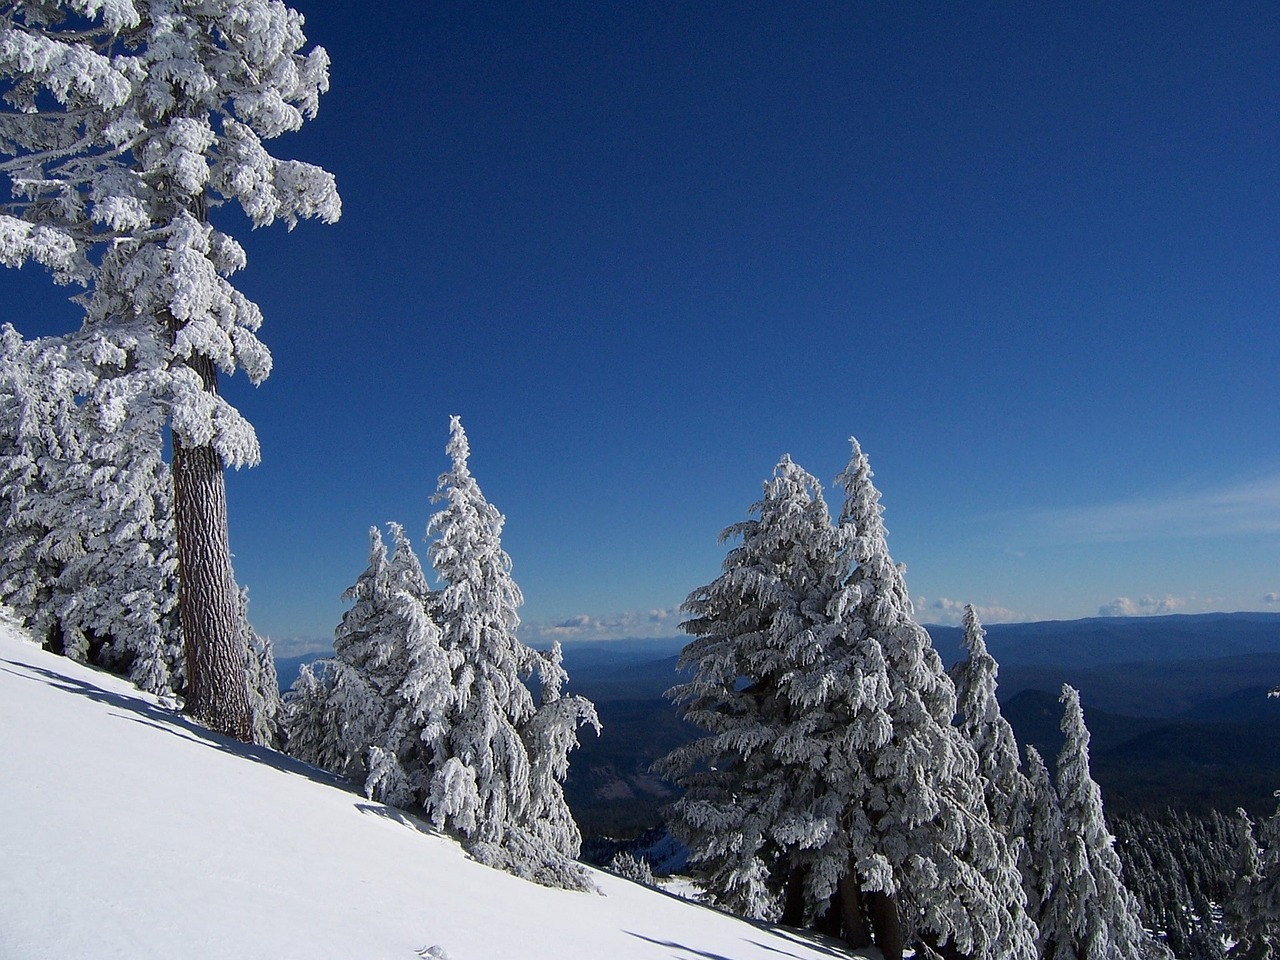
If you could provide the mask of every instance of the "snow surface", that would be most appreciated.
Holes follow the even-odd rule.
[[[826,960],[851,955],[814,936],[747,922],[601,872],[594,874],[604,896],[546,889],[476,864],[452,841],[403,812],[370,802],[325,774],[281,755],[214,736],[118,678],[44,652],[8,623],[0,625],[0,865],[0,956],[7,960],[158,957],[297,960],[412,960],[416,957],[483,960]]]

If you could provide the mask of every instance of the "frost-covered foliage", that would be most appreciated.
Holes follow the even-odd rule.
[[[1024,838],[1025,842],[1024,853],[1020,863],[1028,911],[1038,930],[1038,956],[1046,956],[1053,931],[1047,918],[1058,885],[1063,827],[1061,810],[1052,776],[1038,750],[1029,744],[1026,748],[1030,802]]]
[[[1238,810],[1237,841],[1235,864],[1236,883],[1225,905],[1225,921],[1232,936],[1238,941],[1232,955],[1255,960],[1268,960],[1280,955],[1280,806],[1262,825],[1256,836],[1252,823],[1243,810]]]
[[[575,862],[581,838],[562,791],[580,725],[600,726],[593,706],[585,698],[563,694],[567,677],[558,645],[544,654],[526,647],[515,637],[521,596],[500,543],[502,516],[485,500],[467,465],[469,444],[456,416],[448,449],[453,468],[441,477],[436,499],[446,504],[429,523],[430,552],[442,589],[432,592],[402,527],[390,524],[396,547],[389,558],[379,530],[372,529],[369,565],[343,597],[353,603],[335,633],[335,657],[304,667],[285,700],[285,725],[290,753],[344,776],[363,781],[367,795],[397,806],[420,807],[437,827],[459,834],[477,860],[547,885],[587,890],[591,882]],[[536,674],[541,695],[536,704],[526,681]]]
[[[246,681],[252,727],[252,742],[277,749],[281,743],[283,709],[271,640],[260,635],[251,626],[248,616],[248,590],[242,588],[240,593],[241,605],[241,621],[245,645]]]
[[[142,689],[162,696],[181,693],[184,674],[176,611],[176,565],[170,479],[161,451],[160,414],[155,405],[122,395],[91,358],[80,355],[77,342],[59,338],[24,341],[10,325],[0,328],[0,601],[13,607],[47,647],[130,677]]]
[[[610,871],[626,879],[651,887],[656,885],[656,880],[652,869],[647,860],[638,859],[629,852],[621,851],[615,855],[608,865]]]
[[[914,620],[901,571],[888,556],[878,497],[865,459],[855,442],[853,461],[839,479],[847,494],[839,524],[832,525],[817,482],[785,457],[749,520],[724,532],[743,541],[729,552],[721,578],[691,594],[685,608],[694,616],[684,627],[695,636],[681,660],[696,676],[672,691],[690,720],[710,734],[664,759],[660,769],[677,777],[688,793],[671,810],[672,831],[690,845],[692,862],[702,864],[711,892],[725,904],[754,915],[815,924],[861,947],[872,939],[887,957],[900,957],[907,943],[953,949],[978,957],[1031,957],[1035,934],[1022,908],[1022,890],[1009,846],[987,814],[975,751],[952,725],[956,696],[925,631]]]
[[[256,227],[281,220],[291,227],[302,217],[336,220],[341,208],[332,177],[314,165],[271,157],[262,141],[299,128],[317,110],[319,95],[328,89],[328,57],[320,47],[304,54],[303,17],[277,0],[119,0],[109,3],[20,0],[0,6],[0,92],[7,108],[0,115],[0,172],[9,183],[9,199],[0,206],[0,262],[16,267],[31,259],[52,269],[56,280],[88,287],[86,329],[100,334],[99,350],[129,358],[130,373],[154,381],[149,391],[168,400],[175,431],[193,447],[212,443],[227,464],[256,463],[259,449],[252,429],[227,401],[211,391],[187,361],[201,356],[226,373],[242,368],[256,384],[271,370],[270,354],[256,336],[262,314],[227,280],[247,262],[242,246],[207,222],[211,207],[236,202]]]
[[[965,646],[968,656],[952,668],[951,675],[955,683],[960,730],[976,750],[988,808],[994,824],[1011,841],[1024,835],[1028,813],[1030,786],[1020,768],[1018,745],[1012,728],[1002,715],[997,697],[998,664],[987,650],[984,631],[973,606],[966,604],[963,621]]]
[[[401,689],[412,674],[418,675],[433,662],[432,645],[438,657],[438,632],[425,607],[431,596],[422,567],[401,525],[389,524],[395,548],[389,557],[380,530],[371,527],[369,564],[342,597],[352,603],[336,629],[333,658],[304,666],[286,699],[284,724],[290,753],[340,775],[364,781],[375,772],[370,768],[370,748],[386,751],[371,782],[380,796],[403,801],[396,778],[405,776],[389,762],[399,754],[398,745],[387,739],[400,708]],[[430,695],[439,695],[439,684]]]
[[[956,713],[956,693],[924,628],[916,622],[901,568],[889,557],[879,492],[873,484],[870,466],[856,440],[852,440],[852,458],[838,480],[846,493],[839,523],[853,532],[854,567],[848,586],[858,594],[851,611],[850,643],[877,643],[884,655],[890,684],[890,737],[865,765],[872,777],[861,802],[865,817],[852,844],[878,853],[883,875],[859,869],[863,887],[895,897],[906,939],[941,945],[974,957],[1032,957],[1035,931],[1024,909],[1024,895],[1013,851],[988,814],[975,749],[952,723]]]
[[[1089,736],[1076,690],[1064,684],[1061,699],[1065,706],[1061,726],[1065,740],[1058,759],[1056,782],[1057,801],[1061,814],[1061,831],[1056,853],[1058,860],[1053,883],[1041,919],[1042,955],[1049,960],[1129,960],[1160,955],[1157,946],[1142,927],[1135,898],[1122,882],[1121,865],[1103,815],[1101,793],[1089,770]]]
[[[441,630],[441,645],[450,659],[452,696],[444,723],[440,760],[423,803],[434,823],[466,837],[473,854],[495,865],[555,884],[585,887],[590,883],[570,859],[576,855],[582,839],[565,802],[561,786],[570,750],[577,745],[577,729],[584,723],[600,729],[594,708],[585,698],[561,695],[565,677],[558,650],[544,657],[515,638],[522,595],[511,574],[511,561],[499,543],[504,518],[484,497],[468,466],[469,444],[458,417],[452,417],[447,449],[452,468],[440,477],[434,501],[444,504],[428,524],[431,563],[442,585],[435,602]],[[538,673],[543,701],[537,706],[523,679]]]
[[[817,480],[784,456],[751,512],[754,517],[725,529],[720,539],[740,541],[727,555],[720,578],[690,594],[684,609],[692,616],[682,627],[695,636],[681,655],[680,668],[694,671],[693,679],[670,690],[687,720],[710,734],[664,757],[658,769],[678,780],[685,793],[667,812],[672,831],[689,846],[691,862],[702,867],[702,883],[720,903],[747,916],[771,920],[783,913],[784,900],[791,900],[787,920],[797,924],[824,912],[849,859],[842,849],[843,785],[830,783],[829,772],[858,763],[859,749],[888,735],[883,713],[889,690],[883,660],[873,648],[856,660],[843,642],[848,536],[833,526]]]
[[[1110,821],[1116,833],[1116,847],[1123,865],[1125,883],[1138,900],[1144,921],[1178,960],[1225,960],[1229,942],[1245,938],[1229,933],[1226,918],[1237,879],[1249,874],[1249,868],[1236,862],[1239,824],[1213,809],[1204,815],[1169,809],[1159,812],[1134,810]]]
[[[262,319],[256,307],[226,281],[246,260],[240,245],[205,222],[209,206],[236,201],[255,225],[317,216],[331,222],[341,212],[332,177],[313,165],[272,158],[262,141],[297,128],[317,111],[319,95],[327,89],[328,56],[318,47],[303,55],[302,16],[276,0],[118,0],[108,3],[19,0],[0,7],[0,89],[8,109],[0,114],[0,169],[10,184],[10,200],[0,208],[0,261],[17,267],[30,258],[51,268],[58,280],[91,286],[90,325],[112,329],[114,345],[148,362],[175,367],[170,387],[176,429],[193,444],[214,441],[230,464],[256,459],[256,440],[226,401],[194,396],[204,391],[177,362],[198,353],[228,372],[242,366],[255,382],[269,372],[270,357],[254,333]]]
[[[211,209],[235,202],[255,226],[312,217],[335,221],[341,208],[332,177],[316,166],[272,157],[263,142],[298,127],[315,112],[328,83],[328,57],[320,47],[304,53],[303,17],[277,0],[15,0],[0,6],[0,155],[7,196],[0,196],[0,263],[15,267],[32,260],[49,268],[57,282],[82,285],[86,313],[82,333],[99,364],[118,367],[121,392],[149,396],[162,405],[172,431],[175,521],[181,574],[179,600],[186,655],[188,712],[217,730],[246,740],[252,736],[244,648],[227,540],[221,466],[257,463],[258,443],[252,427],[217,390],[217,374],[243,370],[253,384],[269,375],[271,356],[256,334],[262,320],[260,309],[229,282],[247,260],[241,245],[210,222]]]

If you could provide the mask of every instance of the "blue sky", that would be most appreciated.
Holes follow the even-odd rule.
[[[1280,22],[1271,3],[998,4],[392,2],[369,8],[328,0],[297,0],[311,40],[329,49],[333,81],[317,119],[273,149],[334,171],[345,206],[341,223],[237,232],[251,259],[239,285],[262,305],[276,370],[260,389],[234,378],[224,386],[260,430],[264,464],[230,477],[232,547],[256,625],[288,650],[327,642],[343,608],[338,596],[364,566],[370,524],[401,520],[421,543],[452,413],[464,417],[480,486],[508,519],[503,539],[524,592],[527,639],[676,634],[678,603],[720,568],[719,530],[740,519],[783,452],[831,485],[856,434],[870,458],[883,494],[891,546],[926,622],[954,622],[959,603],[976,602],[989,620],[1280,608],[1280,103]],[[31,268],[0,274],[0,319],[37,334],[75,325],[65,294]]]

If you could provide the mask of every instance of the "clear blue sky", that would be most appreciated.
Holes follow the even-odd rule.
[[[421,543],[451,413],[464,417],[480,486],[508,519],[503,541],[525,594],[526,637],[579,636],[676,634],[674,607],[724,559],[718,531],[741,518],[784,451],[830,486],[858,435],[883,491],[891,546],[926,622],[955,621],[954,603],[976,602],[990,620],[1064,618],[1119,612],[1280,609],[1280,24],[1273,2],[1219,4],[400,2],[361,6],[334,0],[297,0],[311,40],[330,50],[333,82],[315,122],[274,144],[275,153],[319,163],[335,173],[345,204],[341,223],[238,232],[251,260],[239,283],[263,308],[276,372],[256,391],[235,377],[226,388],[260,430],[263,466],[231,477],[232,547],[256,625],[289,650],[327,642],[343,608],[338,596],[364,566],[369,525],[399,519]],[[36,270],[0,273],[0,317],[33,334],[75,324],[76,309]]]

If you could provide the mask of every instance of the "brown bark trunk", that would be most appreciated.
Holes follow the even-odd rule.
[[[863,899],[856,871],[851,867],[849,871],[839,882],[837,889],[837,901],[842,922],[845,940],[853,950],[871,946],[871,937],[863,907]]]
[[[866,893],[867,907],[876,945],[886,960],[903,960],[904,944],[896,897],[876,891]]]
[[[253,738],[246,678],[246,649],[240,621],[239,597],[231,567],[227,522],[227,506],[223,464],[212,446],[187,447],[175,433],[173,440],[174,513],[179,571],[179,603],[186,664],[185,712],[210,729],[246,742]],[[196,357],[187,362],[201,375],[207,390],[216,392],[216,370],[207,358]]]

